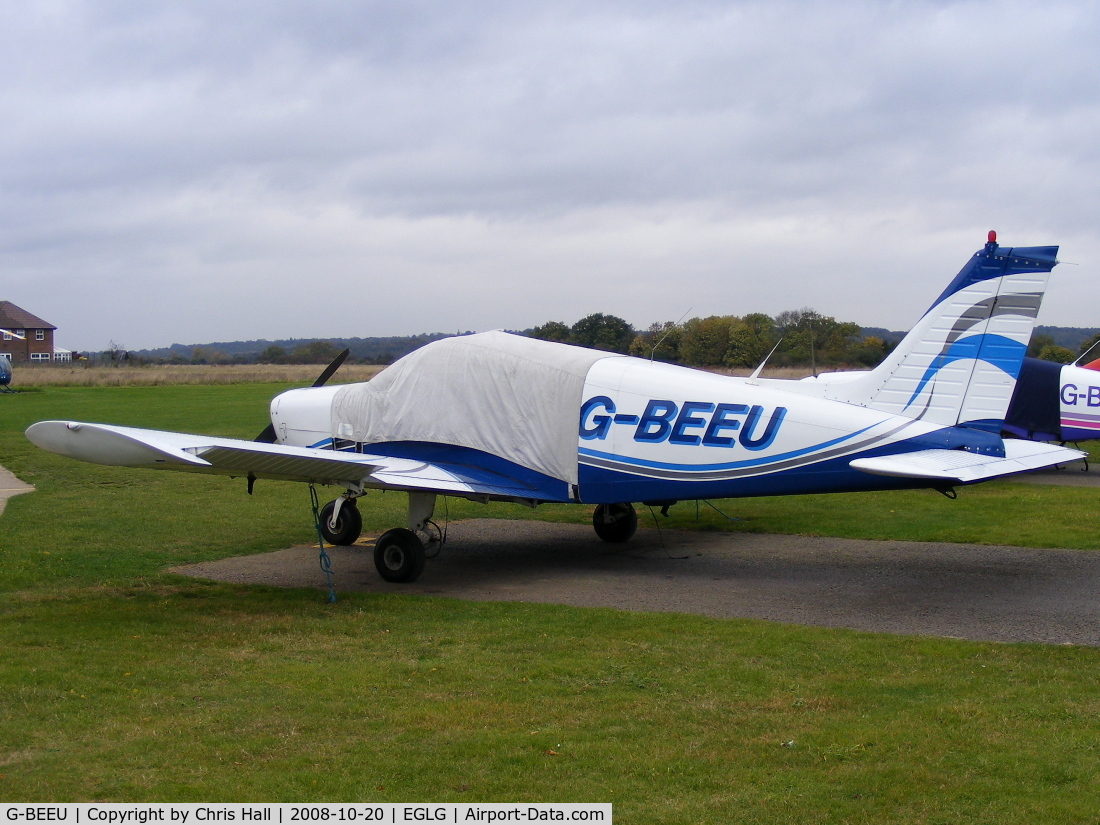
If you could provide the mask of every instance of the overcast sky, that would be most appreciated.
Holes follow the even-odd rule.
[[[80,350],[256,338],[369,336],[529,327],[551,319],[571,323],[595,311],[617,314],[639,327],[681,317],[811,307],[842,320],[906,330],[995,227],[1003,245],[1062,245],[1061,260],[1039,320],[1050,325],[1100,326],[1100,15],[1097,2],[565,2],[270,2],[43,1],[0,4],[0,296],[59,326],[58,345]]]

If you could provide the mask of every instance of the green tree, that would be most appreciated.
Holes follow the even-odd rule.
[[[1026,353],[1027,357],[1039,358],[1042,350],[1047,347],[1055,345],[1055,341],[1050,335],[1041,333],[1034,333],[1031,338]]]
[[[331,362],[341,351],[330,341],[322,341],[318,340],[302,344],[294,348],[290,354],[290,361],[297,363],[313,363],[318,364]]]
[[[717,366],[725,363],[730,344],[731,332],[735,325],[741,323],[741,319],[731,316],[710,316],[705,318],[693,318],[684,324],[680,345],[680,354],[683,363],[692,366]]]
[[[751,313],[732,326],[730,330],[729,346],[727,351],[725,363],[729,366],[740,367],[755,367],[759,365],[775,345],[776,337],[776,327],[774,319],[764,313]]]
[[[540,326],[536,327],[529,332],[527,336],[538,339],[555,342],[569,343],[571,339],[571,330],[569,326],[562,322],[554,321],[550,321]]]
[[[824,316],[810,308],[785,312],[776,317],[776,324],[783,336],[782,352],[787,363],[814,366],[842,364],[848,362],[852,346],[859,341],[859,325],[852,322],[839,322],[831,316]]]
[[[636,335],[629,349],[629,354],[638,357],[653,360],[674,363],[678,362],[680,358],[679,351],[682,335],[682,327],[673,322],[655,322],[645,331]]]
[[[191,363],[196,364],[223,364],[230,360],[227,355],[219,350],[209,347],[200,346],[192,348],[191,357]]]
[[[593,313],[574,324],[571,330],[570,341],[575,344],[591,348],[626,354],[635,337],[635,330],[628,322],[616,316],[599,313]]]
[[[1084,355],[1093,347],[1100,343],[1100,333],[1097,333],[1082,343],[1079,348],[1078,355],[1080,356]],[[1100,352],[1093,352],[1090,356],[1089,361],[1094,360],[1098,357],[1100,357]]]
[[[261,363],[270,363],[274,364],[281,363],[285,363],[287,356],[286,351],[280,346],[272,344],[263,350],[258,359]]]
[[[868,336],[853,343],[849,348],[847,356],[844,360],[850,364],[859,364],[869,367],[873,367],[880,363],[885,356],[892,348],[890,344],[875,336]]]
[[[780,362],[788,364],[810,365],[818,363],[817,328],[820,315],[809,307],[797,310],[787,310],[776,316],[777,333],[783,340],[778,354]]]
[[[1064,364],[1072,362],[1075,356],[1070,349],[1052,343],[1044,346],[1038,353],[1038,358],[1048,361]]]

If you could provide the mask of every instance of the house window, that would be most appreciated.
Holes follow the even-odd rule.
[[[35,331],[35,337],[36,341],[44,341],[45,335],[45,330],[40,329]]]
[[[3,330],[3,340],[8,341],[12,340],[13,336],[11,332],[7,330]]]
[[[31,353],[30,358],[33,361],[49,361],[51,357],[49,353]]]

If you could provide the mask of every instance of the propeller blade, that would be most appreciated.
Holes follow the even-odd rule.
[[[315,388],[323,386],[335,373],[350,354],[350,348],[346,348],[340,353],[336,357],[325,369],[313,383],[311,387]],[[276,443],[277,439],[277,435],[273,424],[269,424],[253,441],[263,443]]]
[[[267,427],[254,439],[254,442],[274,444],[277,440],[277,435],[273,424],[269,423]]]
[[[336,357],[320,375],[311,386],[315,388],[322,386],[327,382],[347,358],[350,354],[350,348],[346,348],[340,353]]]

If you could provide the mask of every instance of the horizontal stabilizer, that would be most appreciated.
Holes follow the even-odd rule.
[[[1045,443],[1009,439],[1004,441],[1005,457],[983,455],[959,450],[932,449],[882,457],[857,459],[850,462],[852,468],[875,475],[940,481],[964,484],[1035,470],[1080,460],[1086,456],[1084,452]]]

